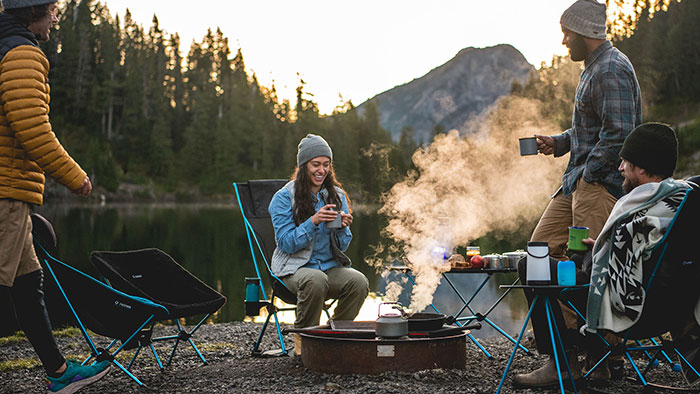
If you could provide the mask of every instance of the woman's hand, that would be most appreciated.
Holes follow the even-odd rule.
[[[342,212],[339,213],[342,215],[341,222],[342,226],[345,227],[349,226],[352,224],[353,220],[353,218],[351,214],[347,214]]]
[[[336,204],[327,204],[324,206],[311,217],[312,223],[317,226],[322,222],[329,222],[334,220],[338,213],[334,209]]]

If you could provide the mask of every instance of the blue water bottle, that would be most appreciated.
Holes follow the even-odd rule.
[[[246,295],[245,302],[257,302],[261,299],[259,297],[260,291],[260,278],[245,278],[246,284]]]
[[[574,286],[576,283],[576,267],[574,262],[570,260],[564,261],[559,261],[557,266],[558,276],[557,274],[558,286]]]

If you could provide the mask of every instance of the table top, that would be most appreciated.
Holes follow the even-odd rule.
[[[447,271],[443,273],[487,273],[485,274],[494,273],[505,273],[516,272],[517,268],[512,267],[502,268],[462,268],[454,267]],[[389,267],[390,270],[405,271],[411,271],[411,268],[405,265],[394,265]]]
[[[530,289],[538,293],[538,292],[545,293],[557,293],[563,290],[570,290],[583,289],[589,286],[587,285],[575,285],[571,286],[549,285],[529,285],[518,284],[514,285],[500,285],[499,288],[506,289]]]

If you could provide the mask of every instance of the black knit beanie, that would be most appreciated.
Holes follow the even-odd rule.
[[[675,171],[678,153],[678,141],[674,130],[667,125],[660,123],[645,123],[635,128],[627,137],[624,142],[620,153],[620,157],[639,167],[644,169],[651,174],[666,177],[672,176]]]
[[[55,3],[58,1],[56,0],[1,0],[0,4],[3,10],[15,9],[35,6],[40,5]]]

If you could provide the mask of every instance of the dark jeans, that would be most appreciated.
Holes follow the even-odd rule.
[[[567,328],[564,320],[559,302],[550,302],[555,321],[560,334],[563,346],[567,350],[576,347],[592,350],[602,351],[602,342],[597,338],[593,341],[587,338],[593,335],[582,336],[577,330]],[[540,297],[531,315],[531,322],[538,352],[542,354],[553,355],[552,346],[544,300]],[[587,288],[563,292],[558,298],[565,304],[569,300],[580,313],[585,314],[588,292]],[[576,280],[577,284],[588,284],[591,277],[581,270],[581,265],[577,263],[577,271]],[[522,258],[518,264],[518,272],[521,283],[526,284],[526,259]],[[558,260],[550,257],[550,275],[556,282]],[[533,290],[526,289],[524,292],[530,308],[534,299],[535,295]],[[579,318],[579,326],[583,325],[583,320]]]
[[[41,269],[16,278],[12,287],[0,286],[0,297],[12,299],[19,323],[40,359],[48,374],[53,375],[56,370],[62,366],[65,360],[58,348],[52,333],[52,329],[44,301],[44,294],[42,290],[43,282],[43,275]]]

